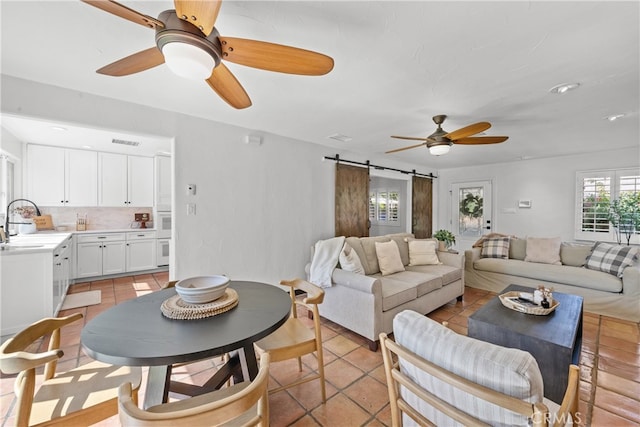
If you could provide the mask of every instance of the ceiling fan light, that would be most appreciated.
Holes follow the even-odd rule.
[[[215,65],[215,60],[209,53],[198,47],[190,44],[179,42],[173,42],[165,44],[161,49],[167,65],[172,72],[182,77],[194,80],[205,80],[209,78]]]
[[[446,145],[434,145],[429,147],[429,151],[431,155],[438,156],[443,155],[448,153],[450,149],[450,146],[445,144]]]

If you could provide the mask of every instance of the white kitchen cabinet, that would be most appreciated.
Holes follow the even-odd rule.
[[[128,232],[126,238],[126,271],[130,272],[153,269],[157,268],[156,261],[156,235],[155,231],[141,231],[139,232]]]
[[[101,152],[98,156],[98,206],[127,207],[152,207],[154,202],[154,158]]]
[[[171,211],[171,197],[172,193],[171,182],[171,157],[165,156],[155,156],[155,205],[156,211]]]
[[[68,234],[62,235],[49,235],[44,238],[33,234],[23,238],[26,243],[32,244],[34,248],[14,249],[6,249],[0,252],[0,335],[7,335],[16,333],[31,324],[45,317],[56,317],[69,283],[67,264],[66,259],[72,246],[72,236]],[[12,239],[18,241],[22,238],[18,236]]]
[[[53,251],[52,296],[52,307],[54,315],[58,313],[68,289],[70,283],[71,269],[71,263],[73,248],[73,237],[70,236],[57,248]]]
[[[97,162],[98,152],[28,144],[27,149],[27,187],[28,197],[40,206],[97,206]]]
[[[76,278],[94,277],[98,276],[123,273],[126,267],[125,254],[126,245],[124,233],[102,233],[100,234],[93,234],[81,235],[77,237],[76,248]]]

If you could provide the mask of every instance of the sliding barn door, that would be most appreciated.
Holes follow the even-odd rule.
[[[348,237],[352,236],[359,237],[365,237],[369,235],[368,203],[369,181],[369,169],[364,167],[351,166],[337,163],[336,168],[335,201],[335,235]]]
[[[412,232],[416,238],[427,238],[432,237],[432,179],[413,176],[412,185]]]

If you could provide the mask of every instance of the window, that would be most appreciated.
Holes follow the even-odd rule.
[[[638,243],[638,234],[640,234],[640,169],[621,169],[589,172],[577,172],[576,239],[615,241],[619,243]]]
[[[398,223],[399,219],[399,191],[395,190],[378,190],[378,191],[370,193],[369,202],[369,218],[372,223],[383,224],[389,224],[387,225]]]

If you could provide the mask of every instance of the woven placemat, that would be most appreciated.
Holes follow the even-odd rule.
[[[227,288],[224,295],[210,303],[197,304],[187,303],[178,295],[174,295],[163,302],[161,306],[161,310],[164,316],[173,319],[187,320],[207,318],[230,310],[238,304],[238,294],[233,288]]]

